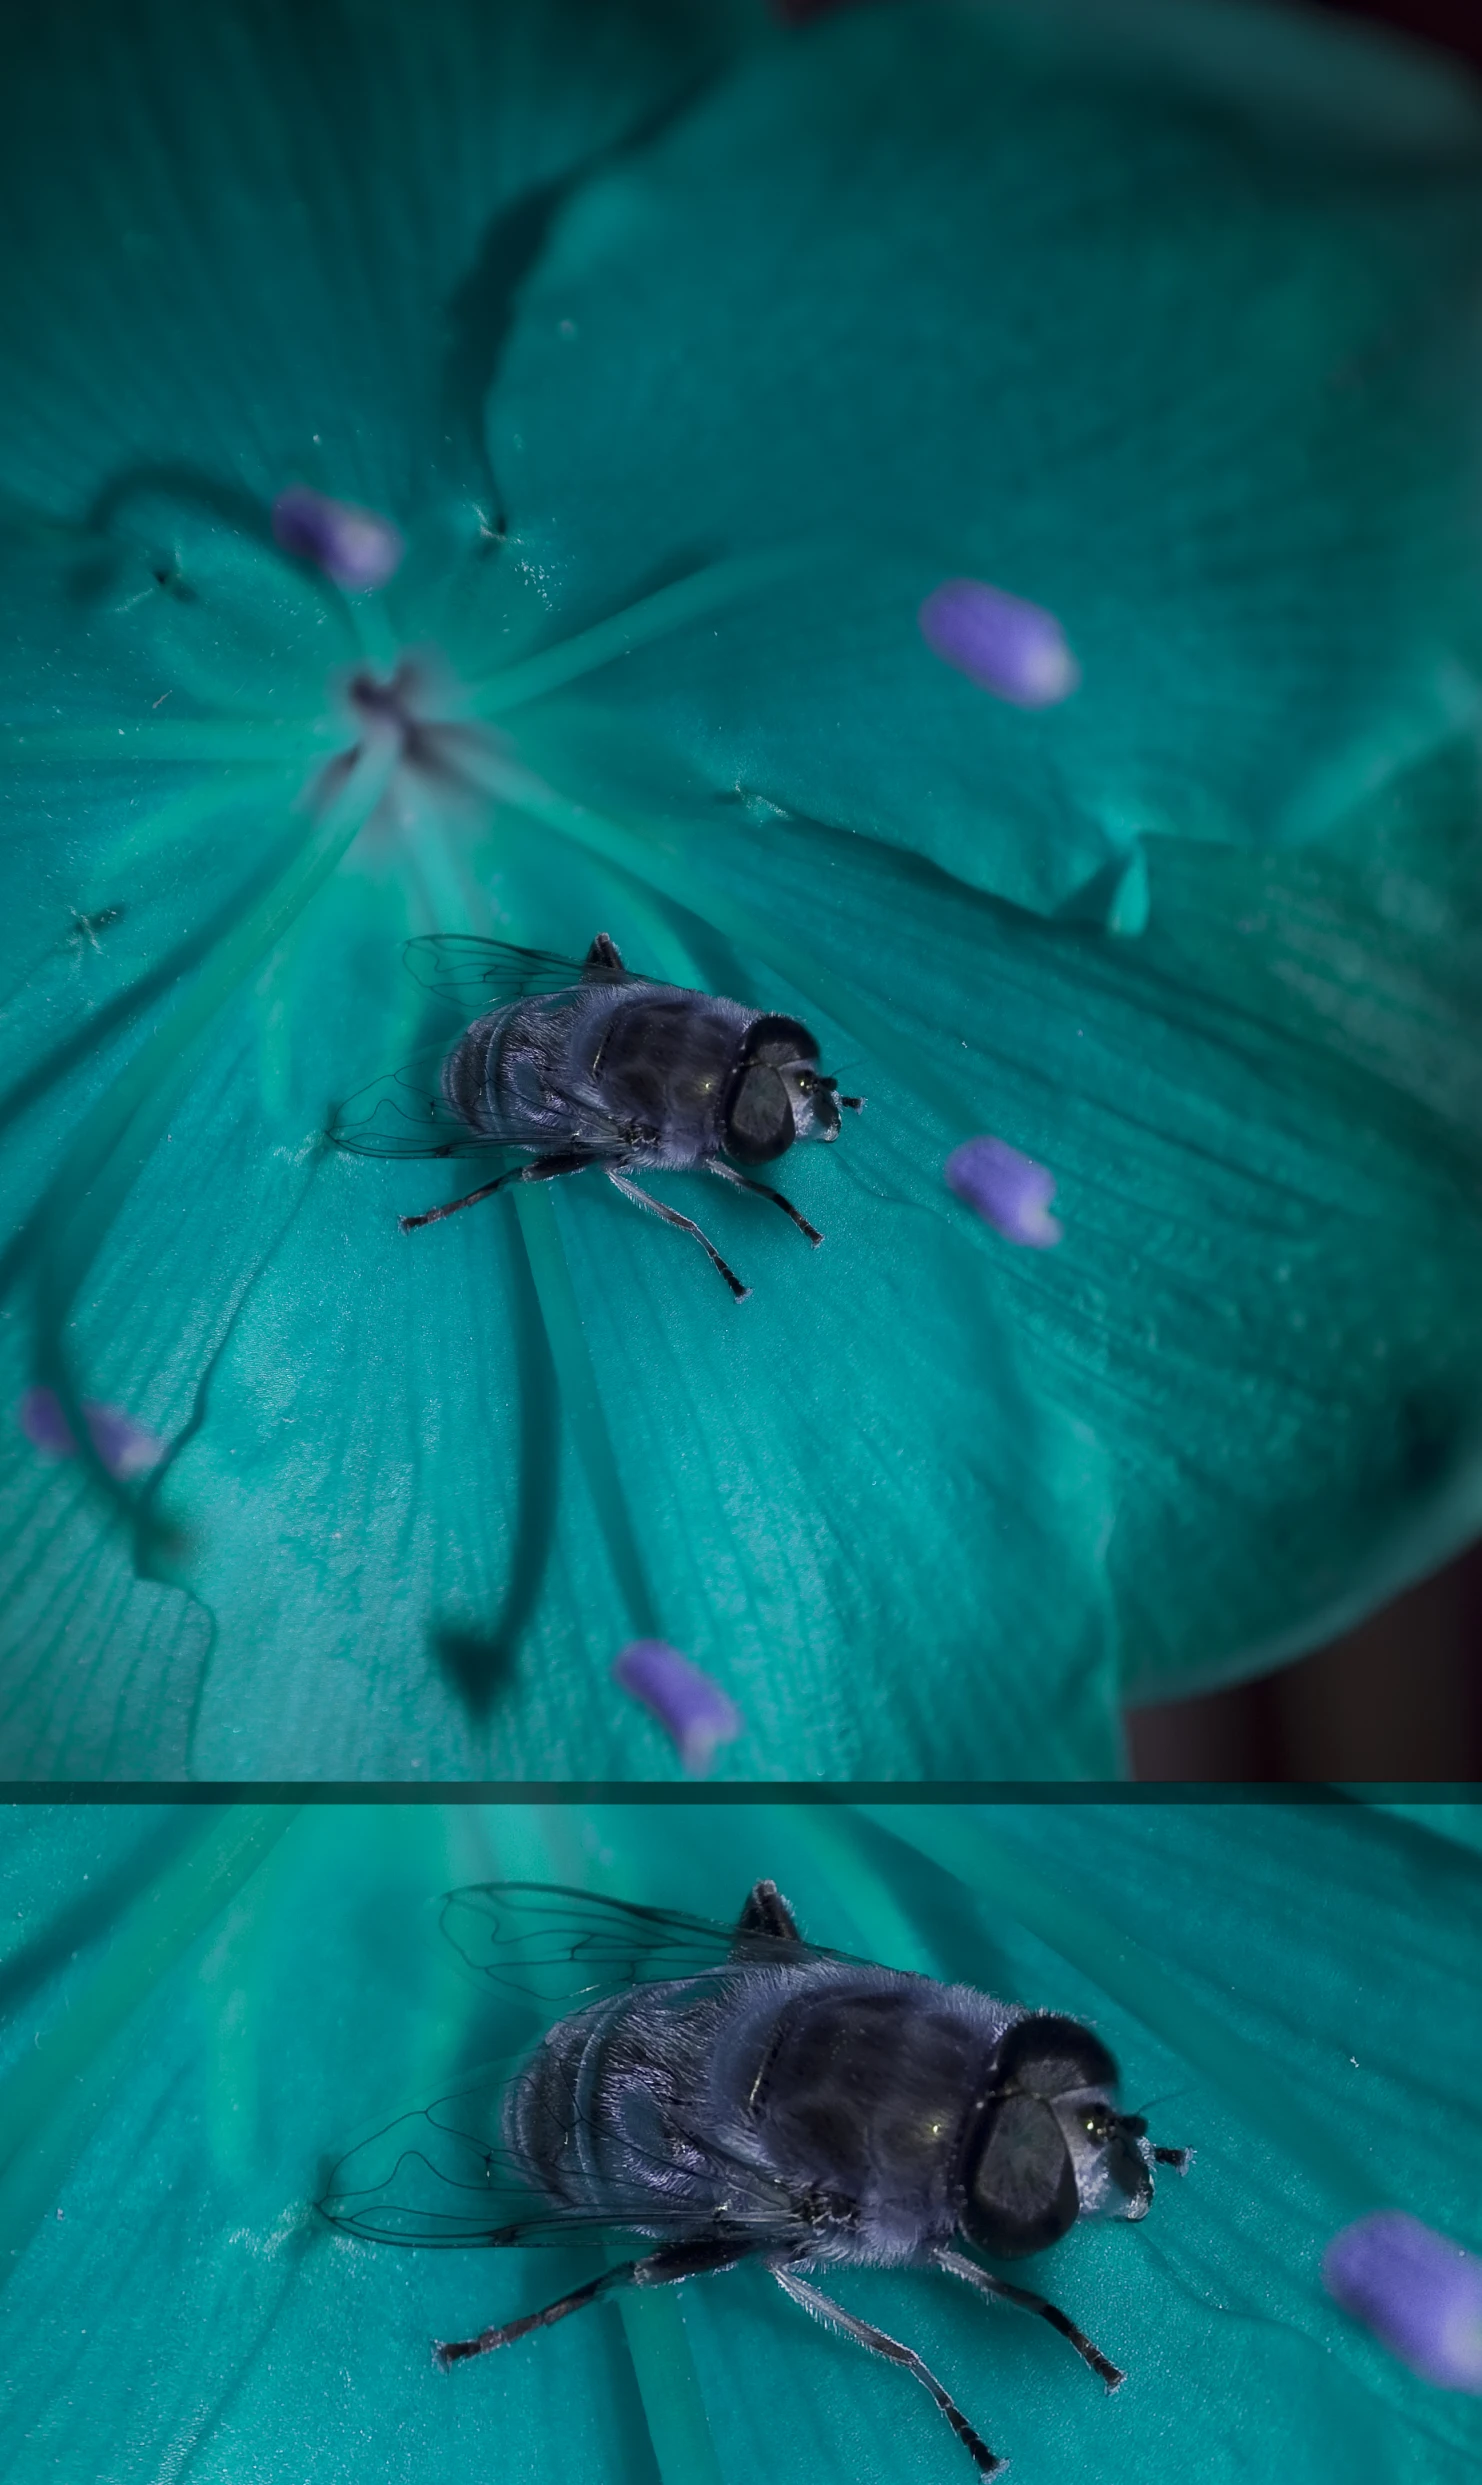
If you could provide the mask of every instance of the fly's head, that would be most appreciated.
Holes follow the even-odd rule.
[[[1035,2013],[1011,2024],[998,2047],[988,2095],[968,2134],[961,2224],[967,2237],[996,2258],[1014,2258],[1040,2251],[1057,2241],[1083,2216],[1106,2215],[1139,2220],[1152,2204],[1154,2159],[1180,2163],[1184,2152],[1155,2150],[1147,2143],[1142,2117],[1121,2114],[1114,2101],[1119,2073],[1111,2055],[1090,2030],[1065,2016]]]
[[[761,1165],[782,1156],[796,1141],[811,1139],[833,1140],[839,1132],[841,1103],[857,1110],[859,1099],[838,1097],[836,1080],[818,1070],[819,1048],[811,1033],[797,1020],[769,1013],[751,1023],[729,1079],[721,1113],[722,1146],[739,1165]]]

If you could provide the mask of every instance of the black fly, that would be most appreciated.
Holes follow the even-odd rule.
[[[1002,2465],[915,2351],[844,2310],[804,2275],[832,2265],[927,2266],[1047,2321],[1110,2389],[1124,2376],[1055,2304],[983,2267],[964,2245],[1006,2261],[1050,2247],[1085,2216],[1143,2217],[1152,2203],[1154,2163],[1185,2164],[1186,2151],[1151,2146],[1144,2122],[1115,2105],[1116,2063],[1091,2030],[1068,2017],[1022,2010],[970,1988],[890,1970],[807,1944],[774,1883],[759,1881],[732,1928],[558,1888],[513,1883],[459,1891],[444,1903],[444,1930],[504,1999],[541,2009],[548,2030],[517,2069],[394,2125],[338,2164],[321,2210],[343,2230],[376,2241],[428,2246],[527,2246],[637,2232],[652,2248],[538,2310],[435,2350],[444,2367],[506,2345],[626,2286],[656,2286],[754,2261],[806,2312],[905,2369],[923,2384],[985,2476]]]
[[[442,1157],[504,1151],[524,1156],[457,1201],[400,1220],[403,1232],[441,1220],[516,1181],[541,1181],[598,1167],[625,1197],[698,1240],[738,1301],[748,1292],[694,1221],[652,1198],[630,1178],[635,1170],[703,1171],[775,1202],[814,1246],[823,1237],[781,1193],[742,1170],[770,1163],[799,1141],[837,1137],[841,1107],[860,1108],[818,1067],[818,1044],[801,1022],[718,996],[630,974],[609,936],[598,933],[582,963],[471,936],[434,936],[408,944],[408,961],[421,980],[446,998],[501,999],[477,1017],[434,1067],[416,1064],[371,1088],[339,1117],[330,1135],[340,1146],[365,1154]]]

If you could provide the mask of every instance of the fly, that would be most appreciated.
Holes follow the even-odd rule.
[[[749,1293],[695,1221],[655,1199],[631,1178],[635,1171],[701,1171],[774,1202],[814,1247],[823,1237],[782,1193],[743,1170],[773,1163],[798,1142],[837,1138],[841,1107],[859,1111],[863,1099],[838,1094],[837,1081],[820,1070],[818,1043],[800,1021],[718,996],[630,973],[610,937],[599,932],[582,962],[463,935],[434,936],[408,944],[408,960],[418,977],[447,999],[498,997],[434,1063],[419,1062],[370,1088],[338,1117],[330,1136],[341,1146],[365,1154],[437,1157],[500,1153],[522,1158],[458,1200],[399,1220],[404,1233],[442,1220],[516,1182],[545,1181],[597,1167],[625,1198],[698,1241],[738,1301]]]
[[[1056,2304],[982,2266],[974,2251],[1007,2262],[1051,2247],[1086,2217],[1143,2218],[1152,2203],[1154,2165],[1185,2166],[1187,2151],[1151,2145],[1143,2119],[1117,2107],[1117,2065],[1093,2030],[1061,2014],[1025,2010],[978,1991],[884,1968],[806,1943],[774,1882],[756,1882],[734,1927],[537,1884],[499,1884],[455,1893],[444,1904],[444,1930],[493,1987],[550,2023],[525,2060],[490,2084],[401,2119],[336,2166],[322,2211],[352,2235],[407,2245],[510,2247],[641,2234],[650,2248],[535,2311],[435,2348],[443,2368],[499,2349],[627,2286],[650,2287],[754,2263],[809,2315],[907,2371],[924,2386],[985,2477],[1003,2466],[916,2351],[837,2305],[813,2280],[829,2266],[928,2267],[1049,2323],[1110,2390],[1124,2375]]]

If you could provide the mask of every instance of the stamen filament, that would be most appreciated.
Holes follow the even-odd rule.
[[[823,557],[819,545],[738,556],[717,563],[635,602],[621,613],[473,685],[472,714],[488,719],[547,694],[726,604],[785,581]]]
[[[343,728],[328,715],[234,720],[144,718],[127,725],[9,728],[0,745],[12,759],[51,761],[68,758],[86,762],[143,754],[153,761],[194,764],[238,760],[277,763],[296,748],[332,747],[336,738],[343,739]]]
[[[190,1075],[193,1049],[219,1012],[259,965],[334,871],[387,788],[397,761],[396,745],[379,737],[365,745],[335,799],[327,805],[273,886],[216,945],[188,991],[81,1121],[58,1170],[0,1259],[0,1294],[28,1269],[34,1274],[37,1329],[36,1381],[54,1391],[78,1446],[79,1463],[119,1510],[134,1517],[137,1499],[115,1480],[93,1448],[62,1341],[73,1300],[105,1236]],[[92,1210],[86,1235],[79,1230],[83,1205]]]

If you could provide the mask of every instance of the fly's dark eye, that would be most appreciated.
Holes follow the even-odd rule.
[[[1105,2106],[1094,2106],[1085,2110],[1081,2118],[1083,2127],[1087,2135],[1097,2143],[1104,2142],[1110,2135],[1114,2126],[1114,2117]]]
[[[1052,2109],[1035,2096],[1010,2095],[990,2106],[976,2160],[970,2161],[962,2223],[970,2238],[996,2257],[1013,2258],[1043,2250],[1067,2233],[1079,2215],[1079,2198],[1071,2156]]]
[[[782,1155],[793,1143],[797,1134],[785,1082],[777,1069],[764,1063],[743,1064],[730,1083],[721,1117],[724,1150],[740,1164],[761,1164]]]
[[[775,1014],[766,1014],[753,1021],[746,1034],[743,1057],[746,1063],[762,1063],[774,1066],[817,1062],[819,1045],[811,1034],[798,1020]]]
[[[1115,2086],[1118,2075],[1114,2058],[1087,2027],[1057,2014],[1034,2014],[1014,2023],[1004,2035],[994,2066],[996,2086],[1021,2089],[1041,2097],[1053,2097],[1077,2089],[1104,2089]]]

